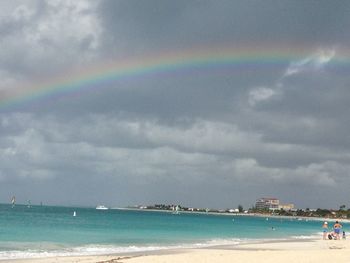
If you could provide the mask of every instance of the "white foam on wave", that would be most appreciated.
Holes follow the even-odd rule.
[[[302,235],[294,236],[290,237],[293,239],[306,240],[318,239],[322,236],[322,232],[318,232],[320,233],[316,233],[312,235]]]
[[[29,243],[25,245],[18,243],[7,246],[6,250],[0,250],[0,260],[12,259],[35,258],[66,256],[87,256],[96,255],[119,254],[129,254],[141,252],[148,252],[166,250],[176,249],[201,248],[217,246],[225,246],[236,245],[244,243],[249,243],[279,241],[291,239],[297,239],[301,240],[319,238],[319,235],[313,235],[309,236],[302,235],[298,236],[291,236],[290,238],[274,239],[240,239],[236,238],[232,239],[214,239],[206,241],[194,243],[188,243],[168,245],[159,245],[159,244],[139,246],[134,245],[126,246],[109,245],[93,244],[73,247],[69,247],[58,244],[51,243],[31,244]],[[21,249],[16,249],[16,247],[21,247]]]
[[[239,239],[213,239],[215,240],[206,241],[202,243],[183,244],[163,246],[159,245],[139,246],[132,245],[132,246],[99,245],[91,244],[90,245],[56,249],[52,249],[55,245],[50,245],[51,249],[46,250],[42,248],[28,249],[23,249],[19,250],[13,249],[4,251],[0,251],[0,260],[11,259],[36,258],[50,257],[65,256],[85,256],[96,255],[119,254],[146,252],[175,249],[196,248],[200,248],[213,246],[220,245],[235,245],[240,243],[242,241]]]

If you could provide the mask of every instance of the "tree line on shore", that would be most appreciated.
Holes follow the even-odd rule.
[[[249,210],[244,210],[243,205],[238,205],[237,209],[218,209],[198,208],[191,208],[182,206],[180,205],[156,204],[150,206],[144,207],[145,209],[166,210],[173,210],[177,206],[179,211],[190,211],[203,212],[232,213],[233,210],[236,212],[242,213],[245,212],[249,214],[255,213],[260,214],[264,214],[284,216],[316,217],[333,218],[350,218],[350,209],[346,209],[346,205],[342,205],[337,209],[324,209],[320,208],[316,209],[308,209],[310,208],[302,209],[295,209],[291,210],[277,209],[272,210],[268,209],[257,209],[254,207],[247,209]]]
[[[284,216],[292,216],[313,217],[335,218],[350,218],[350,209],[346,209],[345,205],[341,205],[339,209],[324,209],[320,208],[316,209],[308,209],[310,208],[302,209],[287,210],[279,209],[272,210],[266,209],[257,209],[253,207],[253,208],[249,209],[249,213],[257,213],[270,214]]]

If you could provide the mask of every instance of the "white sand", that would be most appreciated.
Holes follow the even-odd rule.
[[[252,263],[256,262],[263,263],[267,262],[272,263],[288,262],[289,263],[328,263],[330,262],[345,263],[350,263],[350,240],[330,240],[302,241],[278,242],[270,242],[250,244],[244,244],[236,246],[226,246],[202,249],[173,250],[156,253],[145,253],[140,255],[126,256],[115,255],[101,256],[67,257],[59,257],[35,259],[28,259],[5,261],[7,262],[26,263],[39,262],[37,263],[58,262],[62,262],[66,263],[70,262],[89,263],[93,262],[108,263],[116,262],[121,263],[182,263],[190,262],[217,263],[227,263],[231,262],[238,263]]]

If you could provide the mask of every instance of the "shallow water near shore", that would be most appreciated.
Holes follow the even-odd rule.
[[[288,239],[309,238],[313,236],[320,236],[321,222],[310,220],[298,220],[291,218],[284,218],[220,215],[183,213],[175,214],[163,212],[110,209],[106,210],[97,210],[93,208],[58,207],[48,206],[34,206],[30,207],[17,205],[13,208],[8,205],[0,205],[0,259],[52,256],[77,255],[89,255],[157,250],[169,248],[201,247],[215,245],[237,244],[243,242],[267,239]],[[344,224],[345,231],[349,225]],[[72,215],[76,210],[76,216]]]

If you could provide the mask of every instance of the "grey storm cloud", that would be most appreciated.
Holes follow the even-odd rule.
[[[195,45],[202,42],[211,44],[226,41],[237,43],[241,42],[245,43],[257,41],[261,43],[268,42],[286,42],[292,43],[300,41],[311,42],[316,45],[333,43],[334,38],[343,38],[349,34],[344,26],[349,24],[347,16],[350,6],[346,1],[337,1],[333,2],[325,1],[281,1],[269,0],[264,2],[251,0],[247,1],[187,1],[183,0],[177,1],[133,1],[102,1],[99,9],[101,19],[109,32],[115,32],[110,35],[110,41],[117,45],[124,40],[130,40],[132,46],[136,49],[167,48],[165,45],[172,47],[187,45]],[[348,38],[342,40],[349,41]]]
[[[183,50],[216,46],[240,47],[244,46],[267,47],[301,47],[303,56],[273,67],[236,72],[234,68],[173,72],[121,79],[70,95],[30,101],[16,107],[0,110],[0,202],[7,202],[14,193],[18,200],[70,205],[94,205],[101,203],[112,206],[157,203],[180,203],[184,205],[207,207],[236,207],[239,203],[249,207],[259,196],[272,195],[301,207],[336,207],[347,202],[347,186],[349,182],[349,113],[348,64],[339,65],[335,62],[347,56],[350,20],[348,13],[350,5],[347,1],[177,1],[36,1],[2,1],[0,11],[0,95],[21,85],[58,77],[65,72],[73,72],[77,69],[92,66],[103,61]]]

